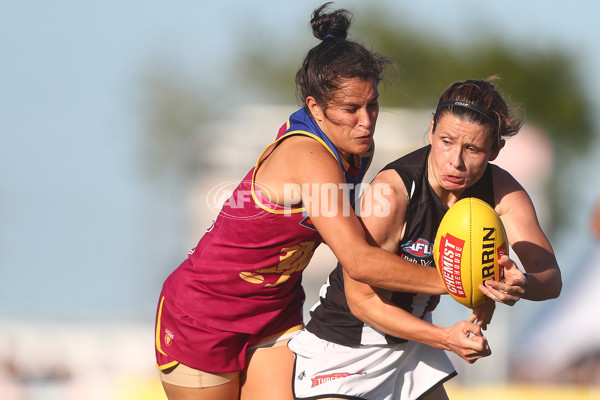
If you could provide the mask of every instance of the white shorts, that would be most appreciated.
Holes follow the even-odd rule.
[[[450,360],[444,351],[416,342],[409,342],[393,345],[375,345],[352,347],[347,347],[323,340],[304,329],[290,341],[288,346],[296,355],[293,385],[294,394],[296,399],[315,399],[331,397],[338,397],[371,400],[409,400],[418,399],[457,374]]]

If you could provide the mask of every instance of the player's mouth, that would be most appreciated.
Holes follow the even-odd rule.
[[[459,185],[464,183],[465,182],[465,178],[456,176],[448,175],[445,176],[446,181],[450,182],[450,183]]]
[[[361,142],[371,142],[373,138],[373,135],[371,134],[368,135],[355,137],[355,140],[357,140]]]

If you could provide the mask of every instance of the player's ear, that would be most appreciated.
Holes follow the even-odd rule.
[[[433,144],[433,134],[434,120],[432,117],[430,120],[430,129],[428,135],[429,143],[432,144]]]
[[[505,145],[505,140],[503,139],[501,139],[496,149],[492,151],[491,155],[490,156],[489,161],[494,161],[497,157],[498,156],[500,151]]]
[[[320,122],[325,118],[323,111],[323,110],[314,97],[310,96],[309,95],[306,99],[306,104],[311,114],[311,115],[315,121]]]

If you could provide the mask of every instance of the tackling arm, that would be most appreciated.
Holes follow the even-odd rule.
[[[336,159],[321,145],[313,139],[302,137],[293,137],[284,141],[269,157],[265,162],[270,169],[261,173],[261,183],[275,189],[275,193],[280,199],[284,198],[284,183],[293,184],[302,189],[301,200],[306,208],[312,222],[342,265],[349,276],[358,281],[393,290],[431,294],[445,294],[446,291],[436,269],[422,268],[369,242],[362,225],[344,194],[345,179]]]

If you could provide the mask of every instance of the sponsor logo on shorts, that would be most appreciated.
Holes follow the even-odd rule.
[[[422,258],[428,257],[432,255],[432,247],[430,242],[422,238],[420,238],[414,241],[409,241],[402,245],[403,249],[410,254],[417,257]]]
[[[170,346],[172,344],[174,337],[174,335],[170,330],[166,329],[165,330],[164,342],[166,346]]]
[[[341,373],[334,373],[326,375],[320,375],[315,377],[311,379],[312,381],[312,386],[310,387],[315,387],[322,384],[335,380],[348,377],[348,376],[355,375],[363,375],[367,373],[365,372],[353,373],[343,372],[339,372]]]

